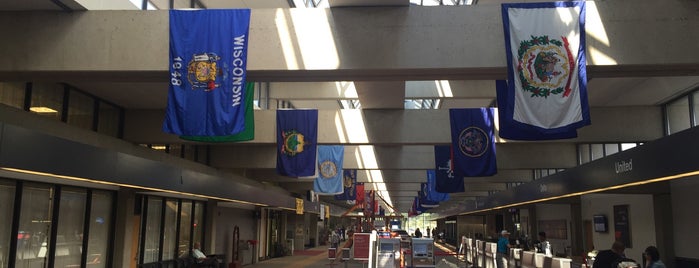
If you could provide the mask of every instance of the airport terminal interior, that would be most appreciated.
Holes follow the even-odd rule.
[[[501,138],[495,121],[496,175],[464,178],[464,192],[450,193],[449,199],[415,216],[413,204],[430,171],[436,169],[435,146],[451,145],[450,108],[493,108],[497,113],[496,80],[508,79],[501,4],[542,1],[481,0],[0,0],[0,145],[0,215],[8,220],[0,221],[0,267],[207,267],[287,267],[495,267],[495,244],[507,231],[510,250],[507,267],[592,267],[592,257],[619,241],[624,244],[624,257],[643,267],[649,246],[655,246],[665,267],[699,267],[699,205],[699,99],[699,1],[686,0],[642,0],[586,1],[585,20],[587,91],[591,124],[578,129],[576,138],[524,141]],[[169,9],[251,9],[246,72],[254,107],[254,139],[240,142],[191,141],[163,131],[170,82]],[[318,110],[317,144],[344,147],[342,170],[352,170],[384,213],[367,213],[353,202],[314,192],[314,178],[285,177],[277,172],[277,110]],[[350,255],[344,256],[341,247],[349,239],[355,242]],[[193,257],[195,250],[206,254],[205,262]],[[545,239],[549,252],[537,253]]]

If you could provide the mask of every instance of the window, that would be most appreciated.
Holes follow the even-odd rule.
[[[80,189],[62,188],[60,196],[60,201],[57,228],[55,258],[55,267],[63,267],[80,266],[82,253],[84,224],[84,218],[86,210],[86,198],[87,194],[85,190]]]
[[[670,103],[666,105],[666,113],[668,125],[668,134],[672,134],[687,129],[691,127],[691,123],[689,109],[689,100],[686,96]]]
[[[91,202],[89,234],[89,238],[87,252],[87,263],[89,267],[108,267],[108,260],[110,237],[110,230],[112,223],[112,212],[113,196],[110,192],[102,191],[93,191]]]
[[[115,106],[105,102],[99,102],[98,121],[97,128],[97,132],[114,137],[119,137],[120,114],[120,109]]]
[[[0,85],[0,102],[9,106],[20,109],[24,109],[24,103],[26,87],[26,83],[14,83],[2,82]]]
[[[166,200],[165,213],[164,229],[163,238],[163,260],[175,260],[178,256],[176,251],[177,249],[177,240],[176,236],[177,230],[177,201],[173,199]]]
[[[144,241],[143,256],[143,263],[159,262],[160,246],[160,232],[162,209],[162,198],[154,197],[147,197],[147,214],[145,217],[145,228],[143,236]]]
[[[578,146],[579,150],[579,164],[582,164],[590,162],[590,148],[589,144],[582,144]]]
[[[43,185],[26,183],[22,190],[21,210],[19,218],[19,231],[18,236],[23,238],[17,240],[17,253],[15,257],[16,262],[15,267],[47,267],[48,263],[48,246],[50,243],[50,232],[51,228],[54,191],[52,187]]]
[[[15,194],[15,185],[12,181],[0,180],[0,217],[7,220],[0,221],[0,267],[8,267],[9,257],[9,247],[5,246],[10,244],[11,240],[11,233],[12,221],[6,219],[13,219],[14,202]],[[18,235],[18,240],[22,241],[29,238],[24,236],[24,234]]]
[[[591,161],[593,161],[604,157],[604,148],[603,144],[591,144],[590,146],[591,148],[590,149],[592,154],[591,157]]]
[[[35,83],[32,87],[30,110],[31,112],[58,120],[62,120],[63,108],[64,86],[57,84],[39,84]]]
[[[604,150],[606,155],[608,156],[616,153],[619,152],[619,144],[605,144]]]
[[[189,252],[191,239],[191,231],[190,227],[192,226],[192,201],[181,201],[180,220],[180,229],[178,241],[178,255],[182,256],[186,256]]]
[[[95,101],[93,98],[80,92],[72,89],[69,93],[68,111],[67,122],[68,124],[80,127],[80,128],[92,130],[93,128],[93,117]]]
[[[195,216],[192,224],[193,228],[192,236],[193,238],[192,242],[198,242],[202,245],[204,245],[203,236],[204,210],[204,204],[201,202],[195,202],[194,213]]]

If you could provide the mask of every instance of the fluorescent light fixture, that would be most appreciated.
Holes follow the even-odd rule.
[[[166,148],[166,146],[164,145],[155,145],[151,146],[151,149],[158,150],[165,150]]]
[[[51,108],[43,106],[38,106],[40,107],[30,107],[30,111],[37,113],[47,114],[48,113],[57,113],[57,111]]]

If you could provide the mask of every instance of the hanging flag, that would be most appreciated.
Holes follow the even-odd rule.
[[[375,195],[375,191],[373,190],[368,190],[370,191],[365,191],[364,208],[364,216],[373,216],[376,212],[375,207],[377,203],[376,204]]]
[[[427,170],[427,199],[438,202],[448,201],[449,199],[449,194],[447,193],[441,193],[436,191],[436,174],[435,170]]]
[[[342,194],[335,195],[335,200],[350,200],[354,201],[356,198],[356,182],[357,170],[351,170],[343,169],[343,184],[344,190]]]
[[[524,140],[528,141],[535,140],[547,140],[566,139],[577,138],[577,129],[572,129],[564,132],[548,134],[541,133],[536,127],[529,125],[520,123],[512,119],[512,115],[513,107],[509,107],[507,101],[508,90],[507,82],[503,80],[496,80],[496,88],[498,111],[499,126],[498,131],[500,137],[505,139],[516,140]]]
[[[416,196],[415,199],[414,203],[416,204],[416,211],[418,215],[423,213],[427,211],[429,209],[421,205],[420,198]]]
[[[450,109],[451,133],[454,169],[458,171],[458,173],[468,177],[491,176],[497,173],[497,168],[495,152],[494,131],[494,117],[492,108],[478,108],[474,109]]]
[[[436,184],[435,191],[442,193],[449,193],[464,192],[465,190],[463,176],[455,172],[452,161],[452,151],[450,145],[437,145],[434,150],[435,154],[436,174],[435,178]]]
[[[247,82],[243,93],[245,101],[245,129],[237,134],[226,136],[180,136],[181,139],[193,141],[206,142],[210,142],[214,143],[219,142],[231,142],[248,141],[254,139],[254,131],[255,127],[254,116],[254,83]]]
[[[318,110],[277,110],[276,114],[277,128],[277,173],[281,175],[293,177],[314,176],[316,171],[317,124],[318,118]]]
[[[319,195],[335,195],[343,193],[343,171],[342,171],[344,151],[344,146],[338,145],[330,146],[324,145],[326,146],[318,146],[318,170],[319,176],[314,181],[314,191]]]
[[[590,123],[586,84],[585,33],[584,25],[585,13],[585,1],[568,1],[566,2],[554,2],[511,4],[502,4],[502,12],[508,68],[508,80],[509,86],[506,97],[505,114],[515,122],[528,125],[543,135],[539,138],[548,139],[547,134],[568,133]]]
[[[245,129],[246,123],[245,91],[248,35],[250,16],[250,9],[210,10],[170,10],[170,80],[168,102],[164,123],[162,128],[164,132],[185,136],[227,136],[239,133]]]
[[[385,216],[385,209],[383,207],[379,206],[378,208],[379,212],[379,216]]]
[[[426,190],[428,190],[428,186],[427,183],[421,183],[421,189],[418,193],[419,200],[421,205],[426,208],[430,208],[437,207],[439,206],[439,202],[428,199]]]
[[[365,196],[364,183],[362,182],[358,182],[360,183],[356,183],[356,194],[355,192],[356,200],[356,204],[361,205],[363,205],[365,201]]]

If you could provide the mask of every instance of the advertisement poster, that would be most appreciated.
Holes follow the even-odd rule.
[[[614,215],[614,223],[615,239],[623,242],[627,249],[632,247],[630,234],[630,230],[629,205],[617,205],[613,207]]]
[[[354,236],[353,248],[354,252],[354,260],[369,260],[370,238],[371,233],[355,233]]]

